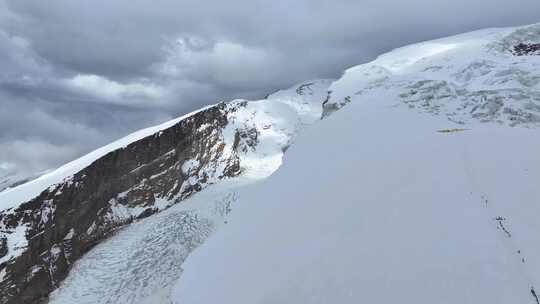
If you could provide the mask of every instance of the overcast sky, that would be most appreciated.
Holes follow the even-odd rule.
[[[371,60],[378,54],[403,45],[481,28],[518,25],[540,22],[540,0],[271,0],[262,1],[254,0],[100,0],[86,1],[64,0],[0,0],[0,176],[9,172],[28,173],[56,167],[132,131],[161,122],[208,104],[239,97],[254,98],[307,79],[339,77],[344,68]]]

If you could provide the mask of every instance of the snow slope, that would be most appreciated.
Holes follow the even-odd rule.
[[[540,144],[537,127],[540,123],[540,56],[516,56],[514,47],[519,43],[540,43],[540,24],[521,28],[489,29],[405,47],[381,56],[373,62],[351,68],[338,80],[308,83],[270,95],[267,100],[249,102],[229,117],[230,123],[223,131],[227,150],[237,130],[258,130],[257,134],[247,134],[243,140],[257,142],[246,146],[241,156],[242,175],[209,187],[183,203],[123,229],[79,260],[68,277],[52,295],[50,303],[359,303],[539,303],[536,293],[540,290],[540,224],[536,219],[539,212]],[[300,133],[305,126],[318,120],[321,114],[328,118]],[[245,102],[238,100],[228,103],[231,108]],[[47,187],[52,178],[38,187]]]
[[[537,293],[540,288],[540,204],[540,158],[540,146],[538,126],[540,61],[538,56],[515,56],[511,54],[513,42],[540,42],[540,25],[520,28],[486,30],[398,49],[371,63],[351,68],[329,88],[332,92],[325,109],[333,111],[347,104],[345,108],[302,134],[288,152],[282,167],[266,180],[239,190],[226,224],[189,256],[171,297],[177,304],[217,303],[538,303]]]

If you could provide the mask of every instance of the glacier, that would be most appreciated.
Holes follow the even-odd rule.
[[[538,137],[540,56],[516,56],[511,50],[517,42],[540,42],[540,25],[517,28],[484,30],[405,47],[381,56],[373,62],[351,68],[329,88],[330,96],[325,105],[327,118],[301,135],[286,155],[283,166],[264,182],[241,189],[224,226],[189,256],[183,265],[184,271],[172,292],[173,304],[227,303],[537,303],[540,286],[540,243],[538,222],[540,191],[536,184],[540,177],[540,143]]]
[[[540,303],[540,239],[535,232],[539,230],[540,169],[538,131],[540,123],[540,58],[535,47],[540,43],[540,25],[487,29],[403,47],[382,55],[373,61],[347,69],[338,80],[311,80],[256,101],[235,100],[226,104],[229,123],[222,131],[225,154],[233,153],[239,139],[240,175],[220,179],[204,170],[222,171],[226,168],[200,168],[197,158],[182,164],[188,186],[197,185],[208,175],[202,189],[177,204],[165,198],[154,203],[159,213],[137,220],[111,235],[73,264],[68,275],[51,294],[48,303],[169,303],[180,304],[213,303],[394,303]],[[104,155],[159,132],[194,114],[135,133],[31,182],[0,193],[0,207],[8,211],[81,170]],[[26,246],[24,225],[6,235],[9,251],[0,263],[13,260]],[[139,217],[146,209],[118,204],[126,195],[121,193],[112,204],[113,215],[121,219]],[[8,275],[0,271],[0,282]]]

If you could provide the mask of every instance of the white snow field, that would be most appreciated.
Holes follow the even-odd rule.
[[[475,125],[462,132],[440,133],[436,130],[456,127],[453,123],[413,112],[380,100],[356,102],[305,132],[286,155],[283,166],[264,182],[241,191],[226,224],[191,255],[183,266],[185,270],[174,291],[175,303],[494,303],[534,303],[530,289],[540,283],[540,220],[540,190],[536,183],[540,178],[540,143],[537,130],[515,129],[494,125]]]
[[[304,88],[311,94],[300,94],[296,89],[277,92],[266,101],[251,102],[246,111],[239,112],[226,133],[244,124],[255,125],[263,130],[256,148],[242,156],[243,175],[206,189],[183,203],[131,225],[96,247],[78,262],[58,290],[52,294],[50,303],[169,303],[182,304],[367,303],[472,303],[539,304],[537,294],[540,290],[540,136],[540,56],[514,56],[511,49],[519,42],[540,43],[540,24],[520,28],[490,29],[422,43],[395,50],[372,62],[351,68],[336,82],[323,81]],[[326,119],[297,134],[306,125],[318,120],[323,111],[320,106],[328,86],[331,93],[324,107]],[[283,152],[293,139],[294,143],[282,161]]]
[[[243,303],[502,303],[538,303],[537,293],[540,289],[540,145],[538,125],[540,81],[539,56],[513,56],[510,51],[514,41],[540,42],[540,25],[515,29],[490,29],[402,48],[385,55],[371,63],[351,68],[329,88],[332,92],[328,105],[347,106],[302,134],[287,153],[282,167],[265,181],[240,190],[226,224],[188,257],[183,265],[184,271],[170,296],[176,304]]]

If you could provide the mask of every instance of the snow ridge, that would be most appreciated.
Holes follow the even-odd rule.
[[[214,184],[181,203],[170,207],[159,214],[142,220],[124,229],[111,239],[99,245],[75,264],[73,270],[57,291],[52,292],[50,303],[153,303],[170,301],[169,294],[170,290],[182,271],[180,266],[189,253],[202,243],[211,233],[226,222],[225,216],[230,211],[231,205],[237,199],[236,192],[240,188],[268,177],[281,165],[284,152],[299,133],[308,125],[320,120],[322,112],[322,102],[327,94],[327,88],[333,80],[314,80],[297,85],[289,89],[276,92],[265,99],[256,101],[234,100],[227,104],[228,123],[223,131],[224,155],[238,150],[240,158],[240,175],[231,179],[216,181],[208,180],[207,184]],[[196,161],[185,162],[182,170],[188,172],[198,165]],[[133,211],[129,208],[122,207],[117,214]]]
[[[516,28],[488,29],[404,47],[383,55],[372,62],[348,69],[339,80],[308,81],[258,101],[234,100],[223,106],[228,120],[215,147],[227,159],[238,157],[238,174],[222,180],[212,172],[223,172],[232,164],[218,161],[203,169],[198,157],[185,161],[180,168],[189,178],[184,187],[205,190],[192,192],[182,205],[167,199],[155,203],[162,213],[136,222],[92,250],[73,266],[73,271],[51,296],[50,303],[244,303],[353,303],[364,302],[391,303],[537,303],[540,286],[540,240],[537,234],[540,191],[535,182],[540,179],[538,128],[540,121],[540,59],[535,48],[540,42],[540,24]],[[141,215],[145,210],[121,206],[112,213],[123,218]],[[75,235],[70,231],[64,239],[70,241]],[[283,151],[287,150],[287,162],[283,163]],[[52,260],[58,252],[51,249]]]
[[[540,286],[539,205],[540,191],[536,184],[540,177],[539,105],[540,59],[534,48],[540,41],[540,24],[516,28],[484,30],[405,47],[381,56],[373,62],[351,68],[329,88],[330,96],[324,106],[325,120],[304,132],[287,153],[287,160],[277,172],[263,182],[240,189],[226,224],[189,256],[182,266],[184,271],[172,291],[171,298],[176,304],[240,303],[537,303]]]

